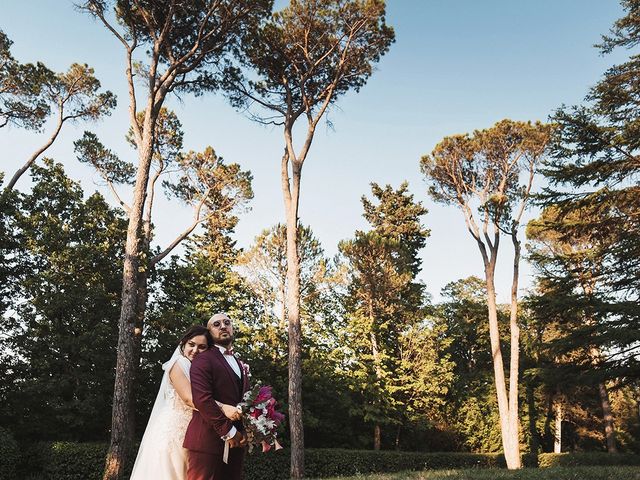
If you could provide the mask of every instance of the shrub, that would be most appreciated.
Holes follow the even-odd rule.
[[[541,468],[563,466],[605,466],[640,465],[640,455],[634,454],[612,454],[604,452],[577,452],[573,453],[562,453],[558,454],[550,453],[539,454],[539,465]]]
[[[306,477],[326,477],[340,475],[352,475],[368,473],[379,473],[412,470],[451,468],[493,467],[504,466],[503,457],[498,454],[479,454],[447,452],[443,453],[419,453],[388,451],[372,451],[337,449],[307,449],[305,453]],[[25,477],[30,476],[44,480],[100,480],[102,473],[107,445],[99,443],[83,443],[56,442],[37,444],[29,455],[28,469],[23,472]],[[264,454],[257,452],[247,455],[245,466],[245,480],[284,480],[289,478],[290,464],[290,452],[286,450]]]
[[[23,478],[26,480],[40,480],[42,476],[42,469],[45,463],[45,457],[49,449],[49,444],[45,444],[41,442],[20,445],[20,458],[18,468],[19,478]]]
[[[245,456],[244,480],[286,480],[290,478],[289,474],[290,470],[290,452],[286,450],[272,451],[263,455],[259,450]]]
[[[307,449],[305,453],[305,476],[317,478],[356,475],[360,474],[394,472],[406,470],[414,470],[456,468],[494,467],[505,466],[502,454],[481,454],[448,452],[438,453],[424,453],[336,449]],[[289,478],[290,456],[288,449],[263,455],[256,452],[247,456],[245,467],[245,480],[283,480]]]
[[[48,445],[48,450],[45,450],[43,470],[43,477],[58,480],[101,480],[107,448],[106,444],[100,443],[85,443],[55,442]]]
[[[103,443],[46,442],[41,442],[30,447],[23,452],[22,468],[21,472],[24,478],[31,478],[39,480],[101,480],[103,472],[105,459],[109,444]],[[126,471],[131,472],[132,464],[127,467]]]
[[[312,478],[320,478],[413,470],[489,468],[506,466],[502,454],[481,454],[452,452],[428,453],[335,449],[306,449],[305,454],[305,476]],[[83,443],[55,442],[36,444],[22,454],[29,455],[28,469],[24,469],[22,477],[34,480],[101,480],[107,445],[102,443]],[[601,452],[586,452],[561,454],[542,454],[538,456],[539,467],[610,465],[640,465],[640,455],[624,454],[609,454]],[[289,478],[290,464],[290,453],[287,449],[265,454],[257,452],[247,455],[245,465],[245,480],[285,480]],[[531,464],[533,457],[525,456],[523,460],[525,464]],[[9,443],[5,441],[0,446],[0,452]],[[16,477],[0,477],[0,480],[12,480]],[[131,464],[126,471],[131,471]]]
[[[16,469],[19,459],[19,447],[11,432],[1,427],[0,428],[0,480],[14,480],[16,473]]]

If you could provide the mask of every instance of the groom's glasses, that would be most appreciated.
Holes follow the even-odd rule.
[[[231,325],[231,321],[227,319],[225,319],[225,320],[221,322],[222,321],[217,320],[213,322],[212,323],[211,325],[216,328],[220,328],[223,323],[225,326],[229,326]]]

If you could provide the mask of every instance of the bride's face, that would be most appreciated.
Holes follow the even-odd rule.
[[[200,353],[208,349],[207,338],[203,335],[199,335],[194,337],[193,337],[186,342],[183,349],[183,355],[191,361]]]

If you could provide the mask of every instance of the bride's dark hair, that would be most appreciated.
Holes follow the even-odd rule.
[[[203,335],[206,338],[209,349],[213,344],[213,339],[207,328],[203,326],[199,325],[195,325],[190,327],[184,335],[179,342],[180,350],[183,351],[185,344],[191,339],[197,336]]]

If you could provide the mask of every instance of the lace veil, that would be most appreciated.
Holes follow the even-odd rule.
[[[169,361],[165,362],[162,367],[164,371],[158,393],[142,439],[132,474],[132,479],[138,468],[146,469],[144,464],[149,462],[145,458],[153,455],[153,451],[157,449],[155,443],[158,439],[155,433],[159,426],[165,421],[170,409],[174,408],[175,394],[175,390],[172,385],[169,376],[171,369],[176,362],[183,371],[187,379],[189,378],[189,371],[190,363],[182,354],[180,347],[178,346],[173,353]]]
[[[174,351],[170,359],[163,364],[162,368],[164,372],[162,378],[158,394],[157,396],[151,413],[146,431],[148,431],[151,424],[157,420],[157,418],[165,408],[173,407],[173,403],[175,396],[175,390],[172,385],[169,376],[169,374],[174,364],[177,362],[179,366],[183,371],[187,379],[189,379],[189,370],[190,362],[183,357],[180,347],[179,345]],[[182,359],[187,361],[178,361]]]

